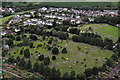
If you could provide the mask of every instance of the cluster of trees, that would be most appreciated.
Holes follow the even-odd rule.
[[[3,17],[6,17],[11,15],[13,13],[7,12],[2,12]]]
[[[81,33],[83,34],[76,35],[72,37],[72,40],[75,42],[82,42],[87,43],[91,45],[100,46],[98,47],[106,48],[110,50],[113,50],[113,46],[114,44],[112,40],[113,39],[105,38],[105,40],[102,39],[102,37],[96,34],[92,33]]]
[[[31,33],[30,38],[31,39],[36,41],[38,39],[36,35],[32,35]]]
[[[105,23],[113,25],[117,26],[115,25],[118,24],[119,24],[120,18],[116,16],[117,17],[110,17],[106,16],[108,17],[102,16],[95,18],[94,22],[97,23]]]

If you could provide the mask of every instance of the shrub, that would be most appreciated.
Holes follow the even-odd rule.
[[[62,53],[67,53],[67,52],[66,48],[63,48]]]
[[[56,56],[52,56],[52,60],[56,60]]]
[[[59,53],[59,49],[56,47],[55,46],[52,50],[53,55],[54,54],[58,54]]]

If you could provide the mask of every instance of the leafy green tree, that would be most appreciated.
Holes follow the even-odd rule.
[[[90,77],[92,73],[92,70],[89,68],[84,71],[86,72],[84,72],[87,77]]]
[[[39,66],[40,66],[38,62],[36,62],[33,67],[33,71],[36,72],[40,71],[39,70]]]
[[[20,61],[20,57],[18,55],[16,59],[18,62]]]
[[[51,58],[47,57],[43,60],[44,64],[45,65],[49,65],[50,61],[50,59]]]
[[[61,73],[59,69],[57,70],[56,71],[55,78],[57,78],[59,80],[61,79]]]
[[[97,67],[93,67],[92,71],[93,69],[93,75],[97,75],[98,74],[98,70]]]
[[[40,55],[39,58],[40,61],[43,61],[44,59],[44,55]]]
[[[13,41],[14,40],[10,39],[6,41],[6,44],[8,44],[8,46],[13,47],[14,45]]]
[[[25,67],[23,68],[27,69],[31,69],[32,65],[30,59],[25,65]]]
[[[25,63],[26,63],[24,59],[24,58],[25,57],[21,58],[18,65],[21,67],[24,67]]]
[[[51,78],[55,78],[56,70],[54,66],[51,70],[49,77]]]
[[[44,65],[45,64],[41,63],[38,69],[40,74],[44,75],[45,69]]]
[[[2,57],[4,57],[7,53],[8,55],[8,49],[4,48],[2,50]]]
[[[67,52],[66,48],[63,48],[62,53],[67,53]]]
[[[70,20],[64,20],[63,23],[63,25],[70,25]]]
[[[75,78],[75,71],[71,71],[70,76],[70,78],[73,78],[71,79]]]
[[[15,61],[15,60],[14,56],[10,56],[8,59],[8,62],[14,63]]]
[[[33,42],[30,43],[30,48],[33,48]]]
[[[25,49],[24,51],[24,55],[27,59],[28,58],[30,57],[30,53],[29,49]]]
[[[23,50],[21,50],[20,52],[21,56],[23,54]]]
[[[112,62],[114,61],[112,59],[108,59],[106,62],[107,65],[111,67],[113,64]]]
[[[30,45],[30,40],[28,38],[24,37],[23,40],[22,44],[23,46],[27,46]]]
[[[45,68],[44,74],[45,76],[49,76],[50,72],[50,69],[47,65]]]
[[[66,33],[61,32],[59,35],[59,39],[64,40],[68,39],[67,38],[67,37]]]
[[[85,79],[85,75],[83,74],[77,74],[77,79],[79,79],[84,80]]]
[[[58,54],[59,53],[59,49],[56,47],[55,46],[52,50],[53,55],[54,54]]]
[[[52,60],[56,60],[56,56],[52,56]]]
[[[20,41],[21,39],[22,38],[18,35],[16,38],[16,41]]]
[[[70,74],[69,76],[68,72],[65,72],[62,77],[63,79],[67,79],[70,78]]]
[[[30,39],[37,41],[36,40],[38,39],[36,35],[30,35]]]

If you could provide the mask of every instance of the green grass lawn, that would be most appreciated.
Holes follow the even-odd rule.
[[[110,58],[110,57],[113,53],[112,51],[106,50],[105,49],[101,50],[99,47],[93,46],[87,44],[81,43],[76,43],[71,41],[67,44],[67,48],[68,52],[67,54],[63,54],[60,52],[57,56],[57,60],[53,61],[52,59],[50,66],[51,67],[55,66],[58,70],[59,68],[62,73],[67,72],[71,72],[73,69],[76,73],[80,73],[85,72],[83,71],[87,68],[93,68],[95,66],[99,67],[103,65],[102,64],[105,62],[105,58]],[[68,62],[65,61],[67,60],[63,60],[62,57],[67,58],[67,57],[69,58]],[[77,46],[80,46],[81,48],[81,50],[79,50],[78,51]],[[89,50],[89,53],[88,54],[84,53],[88,50]],[[86,68],[83,66],[87,65],[87,67]],[[75,63],[77,60],[79,63]],[[84,48],[87,47],[87,50]],[[69,67],[72,66],[72,69]],[[81,63],[82,61],[83,63],[82,65]],[[86,59],[86,61],[83,60]],[[95,60],[98,59],[97,61]],[[64,62],[65,62],[67,63],[63,63]]]
[[[4,17],[0,19],[0,25],[2,25],[12,17],[15,15],[9,15],[11,16]]]
[[[107,25],[107,26],[96,29],[94,30],[108,35],[110,35],[117,38],[119,37],[118,34],[118,29],[120,29],[120,28],[115,27],[110,25]]]
[[[68,41],[68,43],[65,39],[61,44],[61,42],[62,41],[58,39],[59,44],[60,42],[60,46],[62,46],[62,48],[60,48],[59,49],[59,53],[60,54],[56,55],[56,60],[52,60],[53,53],[52,55],[51,51],[48,51],[46,47],[46,49],[41,47],[37,48],[37,44],[40,43],[45,43],[45,45],[48,41],[45,40],[43,41],[40,40],[34,41],[33,42],[36,49],[30,48],[26,46],[21,47],[17,48],[12,48],[14,49],[10,50],[8,54],[14,55],[15,59],[18,56],[23,57],[23,55],[20,55],[20,51],[23,47],[25,49],[29,48],[31,54],[32,53],[34,54],[32,55],[31,55],[30,59],[32,62],[32,66],[37,60],[40,63],[42,63],[42,61],[39,61],[38,58],[38,53],[43,54],[44,54],[45,57],[49,56],[51,61],[49,66],[50,66],[51,69],[54,66],[62,72],[62,74],[65,72],[71,72],[73,70],[77,73],[81,73],[85,71],[86,68],[93,68],[95,66],[99,67],[100,65],[101,67],[104,62],[105,62],[105,58],[110,58],[112,54],[114,54],[113,52],[108,50],[102,49],[100,47],[94,46],[87,44],[83,43],[79,43],[71,41]],[[66,53],[68,54],[63,54],[62,51],[62,49],[63,48],[65,47],[66,47],[68,52]],[[68,62],[65,61],[67,60],[63,60],[62,57],[65,58],[63,59],[69,58]],[[14,41],[14,43],[20,43],[23,41]],[[38,39],[42,39],[42,36],[38,36]],[[77,46],[80,46],[81,50],[78,50]],[[29,34],[27,34],[27,37],[29,37]],[[75,63],[77,60],[79,63]],[[88,51],[89,51],[87,55],[86,52]],[[72,66],[72,69],[69,67]],[[82,65],[81,63],[82,61],[83,63]],[[85,65],[87,66],[85,69]],[[87,47],[87,49],[84,48]],[[13,53],[16,52],[16,54]],[[9,57],[9,55],[6,56]],[[86,61],[83,60],[86,59]],[[98,59],[97,61],[95,60]],[[37,50],[37,54],[36,52]],[[52,47],[52,44],[51,45]]]
[[[13,14],[11,15],[6,17],[0,18],[0,25],[5,25],[3,24],[15,15],[17,14]],[[19,14],[23,14],[24,12],[23,13],[19,13]]]
[[[77,27],[81,30],[88,30],[89,26],[90,27],[94,30],[91,32],[97,32],[97,34],[101,35],[103,39],[106,37],[110,38],[111,39],[115,42],[117,41],[118,37],[120,37],[118,34],[118,33],[120,30],[120,28],[118,28],[114,26],[112,26],[108,24],[86,24],[88,25],[84,25],[80,27]]]
[[[112,3],[111,2],[99,2],[99,1],[101,1],[101,0],[99,0],[98,2],[90,2],[90,1],[94,1],[94,0],[87,0],[87,1],[85,0],[86,2],[41,2],[40,5],[49,5],[49,6],[55,6],[55,7],[59,7],[62,6],[62,7],[81,7],[81,6],[85,6],[85,5],[91,7],[91,6],[100,6],[100,7],[106,7],[107,5],[116,6],[117,7],[118,4],[117,4],[117,2],[112,2]],[[87,1],[89,1],[87,2]],[[99,3],[98,2],[99,2]]]

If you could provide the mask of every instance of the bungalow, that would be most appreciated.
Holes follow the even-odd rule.
[[[63,11],[67,11],[69,9],[67,8],[63,8]]]
[[[32,19],[31,20],[31,21],[36,22],[39,20],[35,18],[34,18]]]
[[[54,24],[46,22],[46,25],[50,26],[54,26],[52,25]]]
[[[90,22],[93,22],[94,20],[94,18],[88,18]]]
[[[42,7],[42,10],[45,11],[48,9],[46,7]]]
[[[6,35],[6,32],[3,32],[2,30],[1,35]]]
[[[26,17],[30,17],[32,15],[26,14],[23,15]]]
[[[19,29],[15,29],[15,32],[19,32],[21,30]]]
[[[47,19],[49,20],[45,20],[48,22],[54,22],[54,19]]]
[[[8,45],[4,45],[3,48],[5,48],[9,49],[9,46]]]

